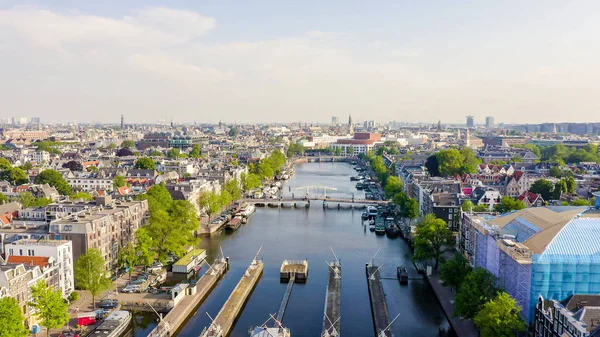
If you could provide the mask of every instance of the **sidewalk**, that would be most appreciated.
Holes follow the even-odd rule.
[[[438,273],[434,271],[431,276],[428,277],[429,282],[441,305],[453,329],[458,337],[478,337],[479,333],[474,324],[471,320],[462,320],[459,318],[453,317],[454,305],[453,306],[454,298],[454,294],[450,287],[446,287],[442,286],[442,282],[439,278]]]

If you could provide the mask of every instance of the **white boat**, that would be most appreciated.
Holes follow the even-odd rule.
[[[262,326],[254,327],[256,328],[251,329],[250,334],[251,337],[291,337],[291,333],[289,328],[284,327],[280,321],[279,321],[271,315],[271,318],[265,322]],[[275,322],[274,326],[272,327],[267,326],[267,323],[272,320]]]
[[[251,216],[255,211],[256,210],[255,206],[251,204],[247,204],[242,208],[241,215],[247,218]]]
[[[132,318],[131,312],[122,310],[118,310],[113,312],[103,320],[104,321],[87,335],[89,337],[94,337],[98,336],[107,337],[118,337],[122,335],[126,330],[128,328]]]

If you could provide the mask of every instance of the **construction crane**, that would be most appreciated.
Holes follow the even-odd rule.
[[[312,186],[299,187],[295,189],[298,190],[306,190],[306,194],[305,195],[308,200],[310,194],[310,190],[323,190],[324,192],[324,199],[328,198],[327,197],[326,194],[328,190],[332,191],[336,191],[338,189],[336,188],[326,186],[318,185],[310,185]]]

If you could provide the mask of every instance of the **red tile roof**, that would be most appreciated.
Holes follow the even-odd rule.
[[[49,265],[49,258],[47,257],[35,256],[20,256],[12,255],[8,257],[7,262],[10,263],[23,263],[27,265],[33,265],[43,267],[45,267]]]

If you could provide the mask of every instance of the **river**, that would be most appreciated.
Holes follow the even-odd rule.
[[[259,256],[264,262],[264,273],[247,303],[230,336],[235,337],[247,337],[250,328],[261,324],[269,318],[269,314],[276,314],[287,285],[279,282],[279,269],[284,259],[309,259],[309,276],[306,284],[295,284],[283,321],[284,325],[290,328],[293,337],[320,336],[322,325],[328,268],[325,262],[333,259],[330,247],[334,249],[342,265],[341,336],[374,336],[365,271],[365,265],[381,247],[375,259],[375,264],[384,264],[380,270],[387,299],[390,319],[401,314],[392,327],[395,336],[406,336],[431,337],[438,336],[439,328],[449,329],[449,325],[440,306],[426,281],[422,280],[412,264],[410,251],[406,243],[400,238],[392,239],[372,233],[361,224],[361,210],[324,210],[316,203],[309,209],[296,209],[258,208],[247,224],[232,234],[221,233],[208,238],[203,238],[200,247],[207,249],[210,262],[219,253],[219,245],[230,259],[231,268],[205,301],[178,334],[179,337],[197,337],[204,327],[211,323],[206,313],[215,317],[256,253],[259,247],[263,247]],[[358,198],[364,198],[362,192],[356,190],[349,177],[357,173],[347,163],[308,163],[296,165],[296,175],[284,184],[284,194],[304,194],[297,187],[320,185],[337,188],[326,192],[328,196],[351,197],[354,192]],[[411,280],[408,286],[400,286],[395,274],[395,268],[400,265],[407,267]],[[324,192],[310,191],[315,194]]]

